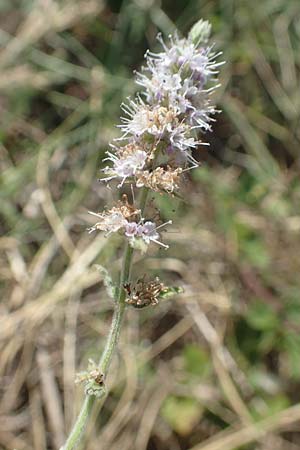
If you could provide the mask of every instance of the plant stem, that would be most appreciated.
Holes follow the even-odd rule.
[[[88,396],[88,394],[85,398],[79,414],[75,423],[64,446],[59,450],[71,450],[75,448],[79,443],[82,437],[83,432],[86,426],[87,422],[92,410],[92,408],[96,398],[95,396]]]
[[[120,281],[118,300],[116,302],[111,326],[107,340],[106,345],[99,362],[99,368],[102,373],[106,376],[113,354],[114,350],[117,344],[120,332],[122,321],[124,314],[126,304],[125,303],[125,291],[122,286],[129,280],[133,252],[133,248],[127,243],[124,255],[123,264]]]
[[[124,254],[118,294],[112,319],[112,321],[109,333],[104,350],[99,361],[99,368],[105,377],[108,371],[114,351],[117,345],[120,333],[121,327],[126,305],[125,300],[126,294],[123,285],[129,281],[132,262],[133,249],[127,241]],[[64,446],[59,450],[72,450],[77,447],[81,439],[91,413],[96,397],[90,395],[86,395],[79,414],[76,421]],[[140,198],[140,206],[141,214],[143,214],[145,209],[147,199],[148,189],[143,188]],[[105,393],[104,389],[102,397],[97,397],[97,401],[104,402]]]

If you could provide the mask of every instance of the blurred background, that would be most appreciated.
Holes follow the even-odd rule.
[[[167,35],[177,29],[184,35],[200,17],[211,21],[216,49],[223,51],[226,65],[221,68],[221,87],[214,98],[221,110],[211,134],[205,136],[211,147],[196,154],[203,167],[188,174],[181,192],[182,199],[158,195],[153,200],[163,219],[172,219],[174,224],[163,240],[171,245],[167,252],[153,245],[146,259],[136,254],[134,277],[149,273],[160,276],[167,285],[184,286],[184,293],[143,311],[128,308],[118,352],[113,361],[108,382],[111,392],[99,416],[93,416],[84,448],[91,450],[232,450],[237,449],[300,450],[300,229],[299,126],[300,0],[200,0],[0,0],[0,150],[1,178],[0,201],[0,275],[1,279],[0,328],[0,449],[59,449],[82,401],[82,388],[74,385],[75,372],[86,368],[89,357],[97,360],[110,324],[112,305],[103,285],[103,274],[93,265],[102,264],[116,278],[121,263],[122,239],[117,236],[106,240],[101,233],[90,235],[85,231],[91,219],[86,210],[100,211],[116,199],[116,193],[97,182],[101,162],[110,140],[117,136],[121,101],[136,91],[131,72],[141,66],[146,48],[158,51],[157,32]]]

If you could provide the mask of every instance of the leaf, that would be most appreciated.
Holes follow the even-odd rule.
[[[159,295],[159,298],[163,299],[167,299],[176,295],[180,294],[184,292],[184,290],[182,287],[178,287],[174,286],[176,287],[167,287],[162,290]]]
[[[162,407],[161,412],[162,416],[174,431],[180,435],[185,436],[189,435],[202,416],[203,410],[202,406],[194,399],[189,397],[179,397],[169,396],[165,401]]]
[[[286,352],[290,374],[294,379],[299,380],[300,378],[300,336],[296,332],[292,331],[286,330],[283,337],[283,347]]]
[[[277,394],[279,395],[265,396],[263,397],[263,401],[253,405],[255,408],[251,408],[251,412],[255,420],[260,420],[267,417],[271,417],[275,414],[280,412],[284,410],[290,406],[290,401],[286,396],[282,394]]]
[[[262,301],[257,300],[251,304],[247,314],[246,319],[249,325],[253,328],[260,331],[271,331],[275,330],[279,327],[280,323],[278,318],[275,312],[270,305]]]
[[[204,377],[210,373],[211,366],[210,361],[209,354],[202,349],[199,345],[193,344],[189,344],[184,348],[183,353],[185,365],[186,370],[191,374],[196,375],[199,377]]]
[[[263,243],[258,239],[252,239],[241,242],[241,249],[244,257],[255,267],[262,269],[267,267],[269,263],[270,259],[266,249]]]
[[[96,264],[95,263],[95,268],[100,272],[103,278],[103,282],[106,289],[108,296],[114,300],[116,299],[116,297],[118,289],[116,285],[114,284],[112,279],[107,270],[103,266]]]

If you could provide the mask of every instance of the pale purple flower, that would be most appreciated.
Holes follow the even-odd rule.
[[[149,221],[144,222],[142,220],[140,223],[132,222],[128,222],[125,226],[125,234],[133,245],[136,239],[142,239],[148,246],[152,242],[156,243],[164,248],[168,248],[167,245],[159,241],[160,235],[157,230],[162,227],[168,224],[172,223],[172,221],[169,221],[159,226],[156,226],[155,222]]]
[[[185,39],[180,39],[178,36],[170,37],[170,44],[167,46],[160,35],[158,38],[165,51],[156,54],[149,52],[146,53],[147,66],[143,69],[142,73],[137,73],[137,83],[143,87],[146,100],[149,104],[155,104],[160,103],[167,107],[171,106],[177,110],[179,114],[185,114],[191,125],[206,130],[210,129],[209,123],[211,120],[210,115],[216,111],[210,103],[210,92],[218,87],[216,80],[218,68],[223,62],[216,62],[216,58],[222,53],[214,53],[211,47],[203,46],[199,46],[200,43],[205,43],[209,32],[207,27],[205,36],[201,42],[194,42],[191,35]]]
[[[164,50],[159,53],[146,52],[146,64],[141,73],[137,73],[136,82],[143,87],[143,92],[133,100],[129,99],[128,104],[122,104],[122,109],[125,114],[119,126],[123,133],[121,137],[115,140],[128,141],[122,153],[122,147],[117,149],[116,154],[109,152],[107,160],[112,161],[112,167],[106,167],[103,172],[108,176],[103,180],[108,181],[114,178],[121,178],[120,188],[128,178],[134,177],[138,171],[153,169],[150,163],[154,158],[157,145],[167,156],[172,148],[171,153],[175,153],[175,160],[172,156],[172,164],[176,163],[185,165],[190,162],[194,168],[198,164],[191,154],[200,144],[207,145],[198,139],[199,131],[211,131],[212,115],[217,111],[211,103],[211,93],[217,88],[216,79],[218,68],[222,63],[216,62],[218,56],[207,43],[210,31],[210,26],[208,22],[200,21],[192,29],[188,38],[170,37],[167,45],[159,34],[158,38]],[[126,146],[133,142],[133,151],[128,153]],[[145,145],[149,146],[150,151],[144,152]],[[134,143],[141,143],[141,149]]]
[[[148,221],[142,225],[140,232],[140,234],[144,241],[148,244],[152,241],[157,242],[157,241],[159,238],[160,237],[158,232],[157,231],[156,225],[154,222]]]
[[[130,238],[132,238],[138,235],[138,229],[139,225],[135,222],[128,222],[125,227],[125,235]]]
[[[121,178],[122,180],[120,186],[122,186],[126,179],[135,175],[136,171],[144,168],[147,158],[147,153],[142,150],[136,150],[135,153],[118,157],[117,155],[107,151],[108,157],[104,160],[112,161],[114,166],[110,167],[108,166],[103,169],[103,172],[109,176],[101,180],[108,181],[114,178]]]
[[[159,245],[165,248],[169,248],[167,247],[169,246],[159,241],[160,236],[157,230],[167,225],[172,223],[171,219],[170,221],[167,222],[159,226],[156,226],[155,222],[148,221],[143,224],[140,231],[141,234],[140,234],[145,243],[148,244],[151,242],[157,243]]]

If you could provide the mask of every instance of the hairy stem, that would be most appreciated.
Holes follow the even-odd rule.
[[[118,342],[119,337],[126,304],[125,303],[125,299],[126,293],[122,286],[130,280],[131,264],[132,266],[133,248],[127,243],[126,243],[120,280],[119,288],[111,325],[104,350],[99,361],[99,368],[105,377],[106,376],[112,359],[113,354]],[[77,447],[83,436],[83,434],[92,411],[93,406],[96,400],[102,402],[104,401],[105,393],[104,389],[101,398],[89,395],[86,395],[81,410],[65,444],[60,450],[72,450]],[[143,214],[145,209],[147,199],[148,189],[143,188],[140,199],[140,206],[141,214]]]

